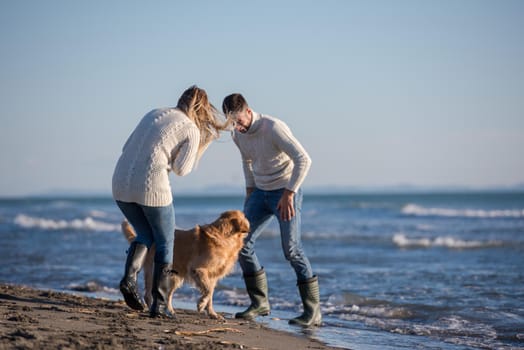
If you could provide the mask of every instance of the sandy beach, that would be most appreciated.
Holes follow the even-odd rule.
[[[213,320],[192,310],[177,310],[177,320],[162,320],[149,318],[147,313],[138,313],[131,310],[121,301],[98,299],[69,294],[10,285],[0,284],[0,349],[283,349],[333,349],[314,340],[270,329],[254,322],[241,321],[229,318],[224,321]]]

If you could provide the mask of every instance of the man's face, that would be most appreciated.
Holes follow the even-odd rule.
[[[241,112],[237,112],[232,114],[232,118],[234,122],[234,127],[238,132],[242,133],[246,133],[251,125],[252,119],[252,113],[251,109],[247,108]]]

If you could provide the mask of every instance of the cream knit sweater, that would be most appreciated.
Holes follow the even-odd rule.
[[[232,137],[241,154],[246,187],[256,187],[266,191],[284,188],[296,192],[303,182],[311,165],[311,159],[303,147],[293,135],[287,125],[279,119],[253,112],[253,117],[251,125],[247,132],[243,133],[233,130]]]
[[[120,201],[135,203],[153,207],[166,206],[172,203],[172,193],[168,174],[170,170],[182,177],[191,171],[196,161],[200,139],[200,132],[194,123],[181,111],[175,108],[163,108],[153,110],[145,115],[126,142],[113,174],[112,183],[113,198]]]

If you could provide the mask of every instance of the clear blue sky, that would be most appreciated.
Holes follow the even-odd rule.
[[[174,106],[181,92],[193,83],[206,89],[213,103],[219,107],[225,94],[242,92],[254,110],[284,119],[311,155],[314,164],[303,187],[330,186],[388,186],[407,183],[419,186],[509,186],[524,182],[524,1],[439,0],[435,1],[83,1],[7,1],[0,1],[0,196],[23,195],[58,190],[74,190],[110,193],[112,170],[125,140],[140,118],[153,107]],[[227,133],[206,152],[197,170],[183,178],[174,178],[174,192],[218,185],[244,188],[239,154]]]

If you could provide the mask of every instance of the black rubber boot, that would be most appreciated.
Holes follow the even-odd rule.
[[[320,326],[322,321],[321,318],[320,304],[319,285],[317,275],[307,280],[303,281],[297,283],[302,301],[304,310],[302,315],[289,321],[289,324],[293,324],[303,326],[303,327]]]
[[[265,272],[263,268],[253,275],[244,275],[244,278],[247,291],[251,301],[251,304],[245,311],[235,314],[235,318],[248,319],[253,319],[258,316],[267,316],[270,312],[270,306],[268,300],[268,286]]]
[[[150,317],[175,318],[175,316],[169,309],[169,294],[173,286],[172,275],[173,273],[171,264],[156,264],[155,262],[153,281],[152,294],[153,299],[150,311]]]
[[[145,307],[145,306],[138,292],[137,281],[137,275],[143,265],[148,249],[145,245],[136,242],[132,242],[129,248],[125,268],[125,273],[119,285],[121,293],[123,294],[126,303],[131,309],[142,311]]]

